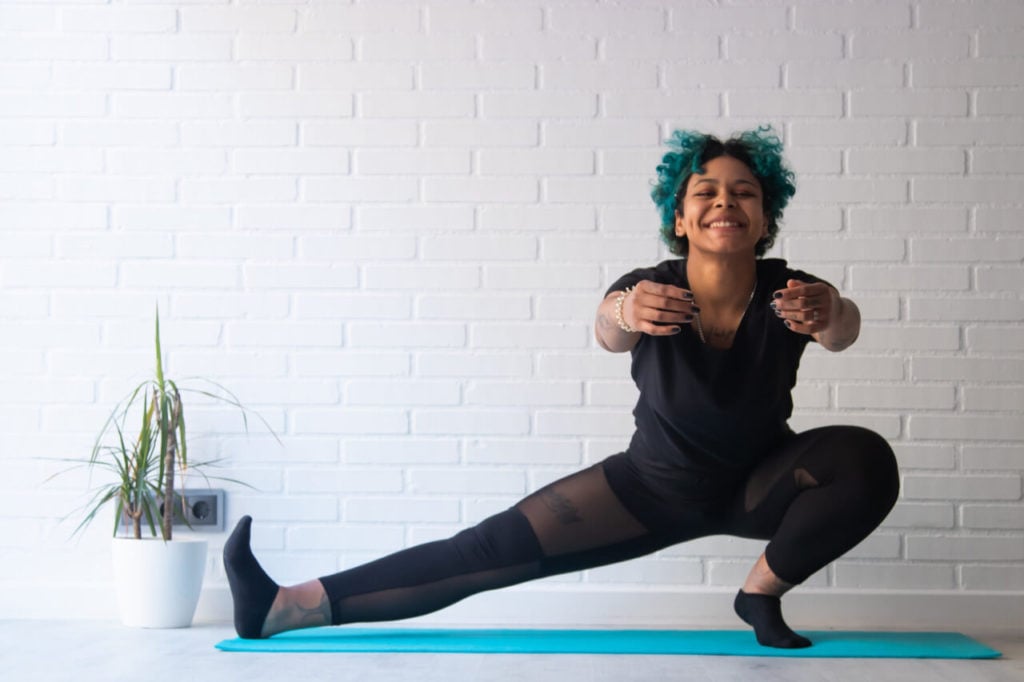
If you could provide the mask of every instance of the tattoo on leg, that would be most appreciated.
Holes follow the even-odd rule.
[[[544,503],[555,515],[558,520],[564,525],[568,525],[574,523],[579,523],[583,521],[578,509],[571,500],[558,492],[554,490],[547,490],[542,492],[542,499]]]

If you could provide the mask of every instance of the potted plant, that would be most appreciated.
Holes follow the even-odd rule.
[[[115,508],[113,537],[113,566],[120,616],[125,625],[140,627],[186,627],[190,625],[197,605],[205,571],[207,541],[193,538],[172,538],[175,505],[187,503],[183,496],[175,496],[176,479],[211,462],[189,463],[182,392],[194,392],[239,408],[248,429],[245,409],[234,395],[215,382],[202,380],[218,389],[218,393],[198,389],[180,388],[177,382],[165,376],[161,347],[159,313],[157,309],[155,327],[156,374],[138,385],[115,406],[98,435],[85,466],[110,473],[110,480],[96,489],[86,507],[86,514],[76,529],[76,533],[92,522],[100,511],[112,503]],[[130,536],[118,536],[122,528],[130,529]],[[143,537],[143,526],[147,527],[151,537]],[[139,430],[132,436],[133,426]]]

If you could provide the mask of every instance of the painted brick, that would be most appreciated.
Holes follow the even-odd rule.
[[[314,235],[298,239],[298,253],[301,258],[312,261],[326,260],[336,262],[345,262],[409,260],[415,256],[416,248],[414,243],[397,243],[392,239],[374,235]],[[289,250],[281,250],[278,255],[288,254]]]
[[[132,35],[113,38],[111,42],[111,56],[116,60],[131,62],[161,61],[178,63],[203,62],[228,62],[232,56],[232,38],[225,35],[174,34],[170,35]]]
[[[963,208],[934,208],[923,206],[916,206],[912,208],[888,207],[883,209],[866,207],[850,207],[848,220],[851,232],[855,233],[880,232],[891,233],[896,232],[949,233],[966,232],[968,224],[968,212]]]
[[[863,261],[901,261],[905,254],[905,242],[901,239],[879,238],[852,238],[842,241],[831,239],[819,239],[801,236],[786,238],[785,251],[788,258],[794,262]]]
[[[305,32],[294,35],[282,35],[278,33],[240,33],[236,38],[234,44],[234,54],[236,59],[247,61],[297,61],[328,60],[334,62],[348,61],[354,58],[354,48],[351,40],[333,33],[315,32]]]
[[[344,518],[350,522],[393,523],[455,523],[461,520],[460,515],[459,503],[453,500],[419,499],[403,496],[391,499],[364,499],[360,498],[346,499],[344,503]]]
[[[1024,144],[1024,132],[1019,127],[1000,118],[977,118],[961,121],[953,119],[919,120],[914,123],[915,132],[914,139],[917,146],[984,145],[1017,145]]]
[[[999,590],[1018,591],[1024,588],[1024,568],[1019,564],[1014,565],[966,565],[961,570],[961,578],[964,589],[972,590]]]
[[[387,323],[355,322],[348,325],[348,345],[354,348],[448,348],[465,346],[467,333],[463,324],[426,323],[420,322],[395,322]]]
[[[475,289],[479,284],[479,275],[478,268],[470,266],[442,266],[438,265],[406,266],[366,266],[363,270],[363,286],[368,289],[406,289],[429,290]]]
[[[428,35],[404,34],[399,41],[390,32],[380,34],[361,34],[357,37],[356,50],[357,56],[361,61],[374,62],[400,61],[405,62],[425,61],[430,62],[444,61],[461,62],[470,61],[476,57],[478,40],[475,35],[464,33],[450,33],[442,36],[435,34]],[[486,49],[487,42],[482,42]]]
[[[355,211],[355,226],[364,231],[385,231],[389,233],[406,231],[421,230],[467,231],[474,229],[474,207],[460,206],[358,206]],[[332,209],[332,213],[337,213],[337,209]]]
[[[979,207],[975,211],[977,228],[982,232],[1018,232],[1024,220],[1024,212],[1019,208]]]
[[[456,179],[429,177],[423,180],[423,196],[425,201],[437,203],[479,202],[492,203],[531,203],[537,201],[539,194],[538,180],[534,178],[510,177],[472,177]]]
[[[928,590],[954,589],[956,585],[955,573],[951,566],[943,566],[899,563],[871,564],[840,561],[835,566],[835,583],[837,587],[848,588]]]
[[[597,114],[597,96],[585,92],[563,91],[554,92],[518,92],[514,93],[496,92],[486,93],[482,96],[481,107],[481,115],[487,119],[548,117],[563,118],[591,118]]]
[[[918,117],[966,117],[969,112],[970,99],[967,92],[962,89],[939,90],[933,89],[918,91],[903,89],[871,89],[853,90],[849,96],[850,113],[856,117],[877,117],[914,115]]]
[[[251,92],[240,94],[237,98],[238,113],[244,118],[257,117],[264,119],[269,118],[328,118],[335,119],[352,117],[354,113],[353,95],[346,93],[299,93],[295,92],[279,93],[274,92],[266,93]]]
[[[419,134],[415,122],[384,120],[355,120],[351,121],[305,122],[300,126],[302,144],[309,146],[409,147],[418,144]],[[315,101],[326,97],[346,101],[351,99],[350,95],[334,93],[317,93],[309,96]],[[303,93],[296,93],[301,98]]]
[[[545,90],[552,91],[573,90],[626,92],[636,90],[652,90],[658,87],[658,68],[657,64],[632,62],[620,63],[555,62],[540,66],[540,87]]]
[[[921,320],[952,321],[1002,321],[1017,320],[1024,316],[1024,302],[1002,299],[930,299],[910,297],[907,304],[908,319],[916,321]]]
[[[360,116],[372,118],[423,118],[427,119],[446,118],[470,118],[475,115],[476,107],[475,97],[469,93],[415,92],[369,92],[360,94],[359,101]]]
[[[875,384],[862,386],[852,385],[842,385],[838,387],[837,398],[837,406],[841,409],[857,409],[864,408],[910,410],[930,410],[951,409],[955,407],[956,397],[952,386],[898,386]]]
[[[983,58],[988,57],[1019,57],[1024,55],[1021,45],[1024,40],[1024,32],[1019,30],[995,31],[985,30],[979,31],[978,44],[978,56]]]
[[[963,398],[964,408],[969,411],[1000,411],[1009,412],[1020,411],[1024,406],[1024,388],[994,387],[964,387],[963,392]]]
[[[1024,438],[1024,425],[1019,418],[1012,417],[978,416],[951,416],[937,417],[915,414],[909,418],[909,432],[914,439],[974,440],[989,441],[1018,440]],[[1019,477],[1015,483],[1019,494],[1020,482]]]
[[[397,406],[440,405],[458,405],[461,401],[461,388],[457,382],[413,380],[400,380],[383,381],[375,379],[372,380],[355,380],[346,382],[344,390],[346,404],[355,405],[393,405]]]
[[[787,142],[796,146],[880,146],[888,149],[905,146],[907,142],[907,123],[900,119],[878,117],[880,118],[846,119],[834,121],[809,120],[797,119],[790,127],[791,132]],[[869,180],[857,180],[863,185],[857,195],[859,199],[869,195],[876,201],[895,201],[884,194],[880,195],[878,191],[869,191]],[[806,195],[818,197],[818,187],[811,191],[807,189],[807,177],[801,181],[801,190]],[[886,185],[898,184],[891,181],[885,181]],[[902,193],[896,201],[905,198]]]
[[[595,172],[594,152],[582,150],[564,150],[530,149],[528,150],[483,150],[479,155],[479,165],[480,173],[486,175],[510,175],[525,174],[549,176],[554,175],[591,175]]]
[[[348,294],[322,293],[299,293],[294,296],[294,313],[296,318],[349,320],[356,319],[412,319],[412,303],[408,296],[400,295],[374,295],[361,292]]]
[[[959,350],[961,343],[959,336],[959,329],[955,327],[898,327],[866,325],[860,329],[860,336],[857,340],[857,349],[861,351],[872,350]],[[859,296],[854,296],[854,300],[859,300]]]
[[[890,60],[922,58],[927,59],[966,59],[970,57],[970,34],[965,31],[954,32],[939,30],[882,30],[890,27],[879,25],[869,30],[853,31],[850,40],[850,56],[856,59],[881,59]]]
[[[912,528],[926,528],[951,529],[955,526],[956,518],[954,506],[948,503],[898,502],[882,524],[887,529]]]
[[[582,386],[577,382],[549,382],[539,383],[476,381],[466,388],[466,405],[528,405],[540,407],[553,405],[560,406],[574,406],[582,404]]]
[[[426,90],[485,90],[484,99],[495,95],[487,90],[506,90],[529,91],[535,89],[537,80],[536,68],[533,64],[461,62],[427,64],[421,67],[421,83]],[[507,97],[497,100],[504,104],[510,104],[511,100]],[[525,95],[533,93],[521,92]]]
[[[1013,60],[980,58],[968,61],[939,63],[921,62],[914,64],[911,71],[911,83],[914,88],[947,87],[995,87],[1019,85],[1019,81],[1012,76]]]
[[[1019,268],[1010,266],[1008,267],[980,267],[975,270],[975,275],[978,291],[983,292],[997,292],[1002,291],[1009,292],[1020,291],[1024,286],[1024,273]]]
[[[564,266],[544,265],[521,266],[493,265],[484,270],[484,286],[489,289],[509,290],[560,287],[567,289],[590,289],[597,285],[598,274],[597,269],[591,266],[575,265]]]
[[[665,68],[665,81],[671,91],[721,88],[722,83],[729,83],[731,87],[739,89],[763,88],[781,85],[782,72],[778,64],[759,60],[716,62],[701,65],[701,69],[696,69],[689,65],[675,64],[667,64]]]
[[[344,353],[339,353],[335,350],[326,352],[306,351],[295,354],[293,362],[297,376],[337,376],[346,378],[356,376],[407,376],[410,372],[410,360],[407,353],[392,351],[361,352],[357,350],[348,350]]]
[[[394,464],[453,464],[459,462],[459,441],[455,439],[419,439],[404,437],[393,439],[382,437],[367,439],[352,437],[345,440],[345,461],[354,464],[372,464],[376,466]]]
[[[530,298],[524,295],[497,295],[489,294],[485,296],[479,295],[455,296],[451,295],[427,295],[417,298],[415,309],[417,319],[456,320],[528,320],[532,317]]]
[[[1024,505],[1020,504],[1010,505],[978,505],[966,504],[961,507],[962,523],[963,527],[968,529],[1024,531]]]
[[[901,63],[887,59],[870,60],[866,59],[859,59],[836,62],[823,60],[805,61],[791,61],[785,67],[785,82],[787,86],[795,89],[836,87],[851,88],[877,87],[884,88],[898,88],[904,85],[904,69]]]
[[[964,446],[962,457],[964,470],[999,470],[1012,471],[1020,468],[1020,451],[1017,447],[1009,446],[988,446],[968,444]]]
[[[907,558],[911,560],[942,561],[1017,561],[1024,559],[1024,536],[988,537],[958,537],[954,536],[938,537],[907,535]]]
[[[634,149],[638,146],[660,145],[662,136],[656,123],[645,121],[596,119],[576,121],[571,123],[558,121],[544,121],[542,125],[544,144],[546,148],[569,147],[582,147],[586,149],[603,148],[625,148]],[[652,101],[668,110],[677,103],[682,105],[681,101],[668,100],[664,98],[658,99],[638,94],[633,94],[634,104],[624,100],[619,104],[623,107],[634,106],[645,110]],[[717,98],[701,94],[696,101],[703,102],[702,107],[718,109]],[[655,165],[658,157],[654,155],[648,163]],[[645,100],[640,103],[634,102],[637,98]],[[694,106],[692,102],[687,107]]]
[[[384,90],[410,90],[414,87],[415,75],[411,65],[380,63],[375,64],[361,63],[356,64],[344,62],[328,64],[299,62],[296,79],[299,91],[361,91]]]
[[[594,411],[545,410],[537,412],[536,421],[536,433],[543,435],[569,436],[581,433],[606,436],[611,436],[631,433],[633,429],[633,418],[627,411],[616,411],[605,413]]]
[[[1024,361],[1004,359],[916,357],[911,359],[911,377],[916,381],[964,381],[994,383],[1017,382],[1024,381]]]
[[[532,364],[531,355],[524,353],[493,352],[485,353],[475,351],[471,353],[444,353],[427,351],[416,354],[416,374],[424,377],[445,376],[484,377],[519,377],[530,374]]]
[[[277,32],[290,33],[296,29],[296,11],[292,8],[286,7],[253,6],[239,7],[195,6],[178,8],[182,30],[189,33],[217,32],[234,33],[239,31],[269,33]]]
[[[931,149],[900,149],[896,150],[866,149],[852,149],[848,156],[848,169],[851,174],[948,174],[958,175],[962,174],[966,166],[964,154],[959,150]]]
[[[336,149],[306,149],[284,150],[242,149],[234,152],[231,157],[231,168],[235,173],[246,176],[255,175],[282,175],[347,174],[350,170],[349,155],[344,151]]]
[[[416,199],[419,191],[417,181],[411,177],[393,177],[387,178],[367,177],[320,176],[302,178],[302,195],[305,200],[315,202],[365,203],[375,202],[384,203],[412,201]]]
[[[539,125],[533,121],[511,120],[466,121],[452,122],[435,120],[423,123],[423,138],[425,146],[436,147],[535,147],[539,141]]]
[[[476,438],[466,443],[465,450],[466,461],[471,464],[508,464],[527,465],[532,464],[553,465],[578,465],[581,461],[580,446],[574,442],[539,438],[531,436],[522,440],[514,440],[498,438]],[[494,507],[488,504],[489,514],[502,510],[507,505],[498,505]],[[474,518],[483,518],[477,511],[470,515]]]
[[[355,153],[355,172],[361,175],[467,175],[470,170],[470,154],[463,151],[420,150],[401,152],[394,150],[385,151],[379,150],[360,150]]]
[[[850,287],[854,290],[884,290],[889,291],[896,290],[965,291],[970,288],[970,274],[968,268],[952,266],[948,267],[908,266],[877,267],[862,265],[853,265],[850,270]]]
[[[1003,326],[968,327],[967,334],[967,345],[972,351],[993,352],[1018,352],[1020,348],[1024,347],[1024,331],[1018,327]]]
[[[529,432],[529,416],[522,410],[474,410],[470,412],[463,409],[445,410],[447,411],[418,409],[413,413],[413,434],[474,436],[483,435],[524,435]],[[473,489],[465,491],[476,494],[482,492],[518,492],[517,490],[503,489],[489,490]],[[439,482],[436,492],[456,492],[460,491],[447,487]],[[422,489],[412,488],[417,491]]]
[[[1024,90],[1018,89],[982,89],[978,91],[976,102],[978,116],[1009,115],[1017,114],[1021,109],[1021,104],[1024,100]]]
[[[782,90],[742,90],[737,92],[729,92],[726,96],[726,110],[730,116],[784,116],[798,110],[801,117],[813,116],[836,117],[842,115],[843,103],[841,92],[794,91]]]
[[[1019,476],[995,476],[967,475],[945,476],[927,476],[919,474],[905,475],[901,493],[907,499],[923,499],[927,500],[942,499],[965,500],[1019,500],[1021,496],[1021,481]]]
[[[713,61],[719,57],[719,36],[711,31],[704,33],[666,34],[649,32],[635,35],[619,34],[604,36],[600,42],[604,58],[610,61],[637,60],[658,62],[689,61]],[[559,42],[566,40],[559,35]],[[724,7],[722,11],[730,11]]]

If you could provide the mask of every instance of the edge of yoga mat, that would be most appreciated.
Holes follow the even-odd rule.
[[[218,642],[217,649],[234,652],[296,653],[469,653],[719,655],[822,658],[936,658],[981,659],[998,658],[1002,654],[960,633],[929,632],[803,631],[815,644],[805,649],[778,649],[760,646],[750,630],[522,630],[315,628],[284,633],[267,639],[253,640],[237,638]]]

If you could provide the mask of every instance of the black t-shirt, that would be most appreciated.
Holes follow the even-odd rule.
[[[694,499],[712,497],[741,478],[785,435],[791,433],[787,423],[793,408],[790,392],[794,385],[800,358],[811,336],[791,332],[769,306],[775,291],[785,288],[787,279],[815,282],[823,281],[806,273],[790,269],[784,259],[757,260],[757,285],[730,349],[717,349],[702,343],[694,327],[684,324],[680,334],[665,336],[642,335],[632,352],[632,375],[641,394],[634,410],[636,430],[627,452],[641,471],[677,489],[691,490]],[[688,289],[685,259],[675,259],[650,268],[637,269],[619,279],[608,289],[608,294],[647,280]]]

